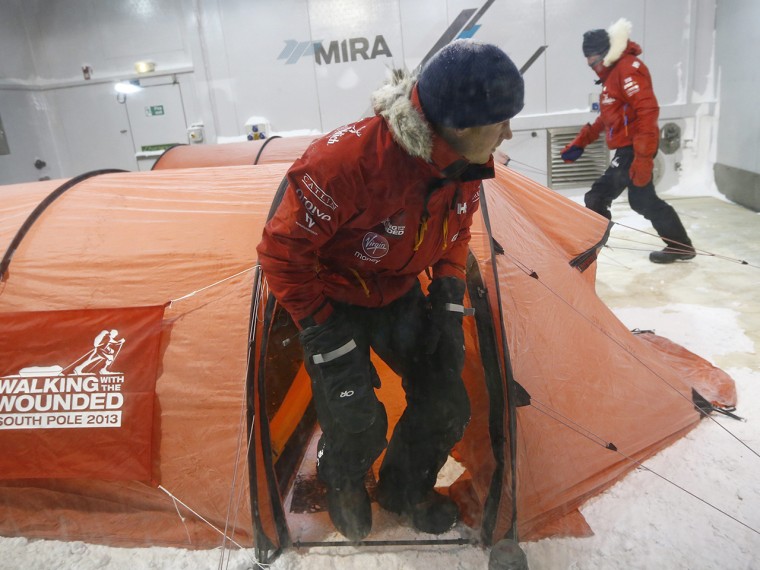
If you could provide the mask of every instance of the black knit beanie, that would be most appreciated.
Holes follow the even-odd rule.
[[[524,84],[522,76],[510,58],[497,46],[475,42],[471,40],[457,40],[445,46],[432,57],[423,68],[418,78],[418,92],[422,108],[427,119],[435,125],[453,128],[465,128],[499,123],[515,116],[524,106]]]
[[[584,56],[589,57],[593,55],[598,55],[605,56],[608,52],[610,48],[610,41],[608,33],[603,29],[597,29],[584,32],[582,47]]]

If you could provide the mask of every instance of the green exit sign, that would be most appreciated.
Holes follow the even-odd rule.
[[[155,106],[145,106],[145,112],[146,116],[159,116],[165,114],[163,105],[157,105]]]

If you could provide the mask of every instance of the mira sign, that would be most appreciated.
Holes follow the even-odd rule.
[[[320,65],[327,64],[353,62],[361,60],[371,60],[380,57],[393,57],[384,35],[377,35],[372,38],[362,36],[330,41],[316,40],[300,41],[292,39],[285,40],[286,44],[277,59],[284,60],[286,64],[294,64],[305,56],[313,56],[316,63]],[[427,55],[423,59],[423,63],[443,46],[455,39],[472,38],[480,27],[479,20],[496,0],[486,0],[480,8],[468,8],[461,11],[451,22],[449,26],[434,44]]]
[[[303,56],[313,56],[317,64],[345,63],[351,61],[375,59],[382,56],[392,57],[391,51],[383,35],[377,35],[374,39],[363,37],[357,37],[327,42],[321,41],[306,41],[300,42],[292,39],[286,40],[286,45],[277,59],[286,60],[286,64],[294,64]]]

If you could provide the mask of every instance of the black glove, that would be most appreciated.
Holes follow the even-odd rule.
[[[584,148],[571,143],[564,148],[561,152],[560,155],[564,162],[571,163],[575,161],[580,158],[584,151]]]
[[[374,392],[373,385],[379,385],[379,378],[369,358],[369,351],[361,349],[356,343],[350,320],[337,308],[324,323],[306,328],[298,334],[304,351],[305,365],[312,381],[312,388],[319,412],[321,402],[326,407],[332,419],[348,432],[358,433],[363,431],[373,424],[382,408]]]
[[[433,280],[428,289],[428,300],[430,308],[427,332],[424,342],[425,352],[429,355],[438,354],[457,357],[461,354],[463,364],[464,340],[462,321],[465,310],[462,304],[466,286],[463,280],[452,277],[442,277]]]

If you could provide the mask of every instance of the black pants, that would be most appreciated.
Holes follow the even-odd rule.
[[[610,165],[605,172],[592,186],[590,191],[586,193],[584,198],[586,207],[610,219],[611,215],[610,208],[612,201],[619,197],[626,187],[629,189],[628,196],[629,203],[632,209],[649,220],[657,233],[668,245],[677,246],[692,244],[679,217],[674,208],[657,196],[653,181],[641,187],[633,185],[629,175],[629,170],[634,157],[633,147],[629,146],[617,149]]]
[[[380,471],[380,485],[385,480],[391,481],[394,488],[403,490],[405,501],[415,504],[434,486],[438,472],[445,462],[451,449],[461,438],[470,416],[469,400],[461,375],[461,355],[452,355],[450,350],[442,350],[427,356],[421,346],[428,319],[425,296],[417,282],[410,291],[390,305],[380,308],[368,308],[344,305],[337,306],[350,319],[362,366],[370,367],[370,348],[401,377],[407,405],[395,429]],[[341,488],[347,481],[361,481],[386,446],[387,418],[384,406],[377,399],[371,385],[347,407],[331,406],[324,388],[330,381],[330,369],[307,360],[307,369],[310,375],[317,414],[323,433],[319,443],[317,464],[319,478],[329,486]],[[376,374],[364,374],[368,381],[377,380]]]

